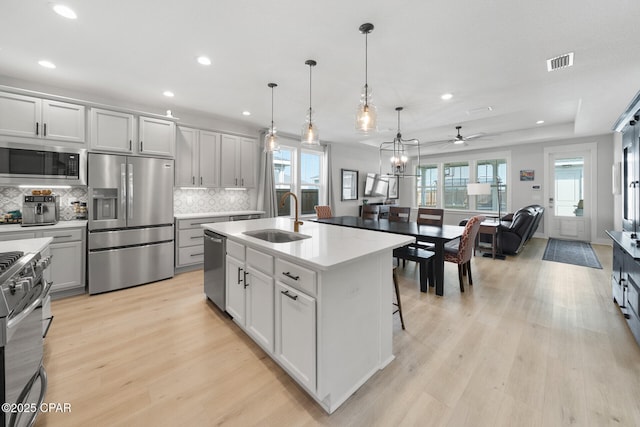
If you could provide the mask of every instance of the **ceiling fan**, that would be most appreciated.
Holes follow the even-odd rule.
[[[482,137],[486,134],[480,133],[471,135],[464,137],[466,136],[461,135],[460,131],[462,127],[463,126],[456,126],[457,131],[457,135],[453,139],[448,141],[454,144],[462,144],[466,145],[466,142],[475,139]]]

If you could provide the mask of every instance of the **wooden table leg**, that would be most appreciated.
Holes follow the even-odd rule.
[[[436,295],[443,296],[444,278],[444,242],[437,242],[435,248],[435,254],[432,261],[434,263],[433,265],[436,285]]]

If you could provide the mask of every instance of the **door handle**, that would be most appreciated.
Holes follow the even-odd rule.
[[[128,163],[127,166],[129,170],[128,191],[128,216],[131,221],[133,219],[134,205],[134,175],[133,164]]]
[[[248,280],[247,282],[247,277],[248,273],[245,269],[244,274],[244,288],[248,287],[249,285]]]
[[[295,301],[299,297],[296,295],[291,295],[288,290],[284,290],[286,291],[281,291],[281,295],[282,294],[286,296]]]
[[[241,284],[242,283],[241,274],[243,271],[243,269],[242,268],[238,268],[238,271],[237,284]]]

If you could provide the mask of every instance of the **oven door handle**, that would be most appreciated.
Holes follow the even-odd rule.
[[[33,301],[33,302],[17,315],[7,321],[7,328],[11,329],[21,322],[22,320],[28,316],[39,306],[49,293],[54,282],[44,282],[43,290],[36,300]]]
[[[39,409],[44,402],[45,396],[48,386],[47,375],[43,365],[41,365],[37,373],[28,381],[18,398],[16,404],[23,404],[32,388],[35,382],[39,377],[41,384],[40,393],[37,406],[38,410],[33,412],[32,410],[29,421],[24,425],[31,427],[34,425],[36,418],[39,413]],[[19,412],[13,412],[9,421],[9,426],[19,425],[18,424],[23,413]]]

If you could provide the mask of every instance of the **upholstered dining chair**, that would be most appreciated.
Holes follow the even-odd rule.
[[[464,292],[463,276],[468,275],[469,285],[473,285],[471,270],[471,259],[477,235],[481,224],[486,218],[479,215],[469,219],[461,236],[459,241],[455,241],[445,244],[444,260],[450,262],[458,264],[458,272],[460,291]]]
[[[378,220],[379,214],[379,206],[377,205],[363,205],[362,208],[362,218],[365,219],[369,219]]]
[[[333,217],[332,211],[330,206],[326,205],[317,205],[313,207],[315,211],[318,219],[322,219],[329,218]]]
[[[388,220],[391,222],[409,222],[410,213],[411,207],[399,207],[391,206],[389,209],[389,216]]]

